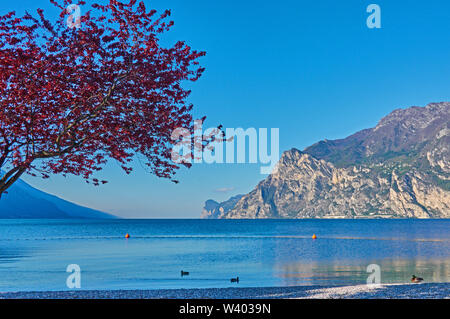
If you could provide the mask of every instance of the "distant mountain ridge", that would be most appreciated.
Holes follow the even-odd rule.
[[[395,110],[385,117],[373,128],[360,131],[344,139],[321,141],[301,151],[294,149],[284,152],[278,164],[278,170],[259,183],[254,190],[248,194],[217,204],[214,208],[205,206],[202,215],[218,218],[415,218],[450,218],[450,102],[430,103],[425,107],[415,107]]]
[[[112,215],[92,209],[80,206],[64,200],[36,189],[32,187],[20,179],[9,189],[7,194],[4,194],[0,200],[0,219],[11,219],[15,218],[20,219],[96,219],[107,219],[118,218]]]

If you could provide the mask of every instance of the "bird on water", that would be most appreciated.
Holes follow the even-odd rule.
[[[423,278],[417,277],[414,275],[412,275],[411,282],[415,283],[419,283],[423,281]]]

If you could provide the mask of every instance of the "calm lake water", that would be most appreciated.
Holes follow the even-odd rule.
[[[94,220],[0,220],[0,291],[66,290],[66,267],[70,264],[78,264],[81,269],[81,289],[148,289],[169,288],[242,287],[365,284],[368,275],[366,271],[368,264],[378,264],[381,268],[381,283],[397,283],[408,282],[413,273],[430,282],[450,282],[450,220]],[[240,280],[239,285],[230,283],[230,278],[238,276]],[[190,276],[180,277],[180,270],[190,271]],[[318,235],[316,240],[310,239],[313,234]],[[126,233],[132,236],[128,239],[123,238]]]

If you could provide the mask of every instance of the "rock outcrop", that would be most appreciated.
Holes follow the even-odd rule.
[[[284,152],[278,164],[278,169],[255,187],[249,194],[235,197],[223,203],[214,202],[214,209],[204,210],[204,216],[211,218],[450,218],[450,103],[431,103],[425,107],[414,107],[396,110],[381,120],[376,127],[361,131],[347,138],[333,141],[325,140],[315,144],[302,151],[294,149]]]

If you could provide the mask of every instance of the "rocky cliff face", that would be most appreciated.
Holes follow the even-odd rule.
[[[204,214],[214,218],[374,218],[378,217],[393,218],[450,218],[450,103],[434,103],[427,106],[396,110],[381,120],[376,127],[361,131],[345,139],[332,141],[325,140],[315,144],[302,151],[292,149],[284,153],[279,162],[277,171],[258,184],[255,189],[246,195],[233,198],[223,203],[217,204],[213,210],[205,208]]]
[[[207,200],[203,209],[201,216],[202,219],[213,219],[220,218],[227,212],[234,207],[237,203],[243,196],[244,195],[237,195],[233,197],[232,197],[226,201],[219,203],[213,200]]]

